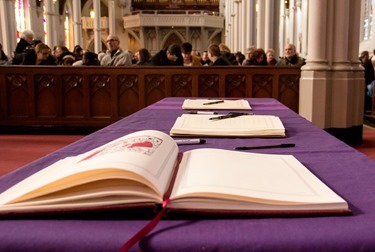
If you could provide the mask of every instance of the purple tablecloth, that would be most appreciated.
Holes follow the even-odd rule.
[[[228,149],[238,146],[247,145],[286,143],[296,143],[296,148],[252,150],[255,152],[266,153],[292,154],[348,202],[353,212],[351,216],[301,217],[295,218],[262,218],[203,220],[162,220],[152,232],[134,247],[134,251],[307,251],[375,251],[375,162],[317,127],[273,99],[249,99],[255,114],[274,114],[280,117],[286,129],[287,138],[207,138],[207,143],[203,145],[180,146],[181,151],[202,147],[214,147]],[[0,251],[116,251],[133,235],[149,221],[145,220],[102,220],[98,219],[82,220],[65,219],[61,220],[46,219],[30,220],[2,219],[0,223]],[[168,133],[176,118],[184,112],[181,108],[183,98],[166,98],[122,120],[88,136],[72,144],[0,178],[0,192],[27,176],[65,156],[78,154],[89,150],[131,132],[146,129],[156,129]]]

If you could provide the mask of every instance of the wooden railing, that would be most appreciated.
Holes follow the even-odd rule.
[[[211,67],[82,67],[42,66],[0,66],[0,126],[54,126],[93,127],[100,128],[110,124],[166,97],[273,97],[298,113],[300,68],[286,67],[245,67],[239,66]]]

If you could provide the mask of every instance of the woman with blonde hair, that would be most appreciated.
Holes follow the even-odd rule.
[[[275,66],[277,62],[277,60],[275,58],[275,51],[272,49],[268,49],[266,52],[267,65],[270,66]]]
[[[238,63],[234,54],[233,54],[228,46],[222,43],[220,43],[219,46],[221,54],[233,65],[238,65]]]
[[[51,50],[49,46],[43,43],[38,43],[35,47],[34,49],[27,50],[22,65],[56,65],[56,63],[51,55]]]

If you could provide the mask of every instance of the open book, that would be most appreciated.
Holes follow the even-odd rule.
[[[170,136],[232,136],[255,137],[263,136],[264,137],[285,137],[285,129],[279,117],[272,115],[246,115],[218,120],[213,120],[211,119],[222,115],[198,115],[184,114],[177,118],[170,131]]]
[[[86,153],[77,156],[65,158],[25,179],[7,190],[0,195],[0,214],[9,213],[84,208],[93,208],[101,206],[108,206],[140,204],[162,204],[165,195],[170,193],[170,200],[167,209],[174,209],[212,211],[269,212],[317,212],[340,213],[349,211],[348,204],[291,155],[256,154],[218,149],[196,149],[183,153],[181,161],[177,167],[178,148],[173,139],[161,131],[147,130],[133,133],[120,138]]]
[[[215,109],[216,110],[232,109],[233,110],[251,110],[251,107],[248,101],[243,99],[229,100],[231,99],[185,99],[182,106],[183,109],[195,109],[204,110],[206,109],[211,110]]]

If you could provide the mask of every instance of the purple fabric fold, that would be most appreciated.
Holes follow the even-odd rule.
[[[265,153],[292,154],[314,173],[318,177],[349,203],[354,215],[349,216],[249,218],[245,219],[187,220],[162,220],[153,231],[134,247],[133,251],[293,251],[375,251],[375,162],[366,156],[320,129],[273,99],[250,99],[254,114],[277,114],[285,125],[287,138],[206,138],[206,145],[179,146],[181,151],[197,148],[216,148],[231,149],[236,146],[253,145],[264,145],[286,143],[295,143],[296,147],[292,148],[252,150],[252,152]],[[124,242],[146,225],[149,220],[128,220],[114,219],[104,220],[99,218],[83,219],[19,219],[3,218],[0,222],[0,251],[118,251]],[[126,134],[143,129],[156,129],[168,133],[176,118],[187,111],[180,109],[184,98],[166,98],[70,145],[46,156],[0,178],[0,192],[36,171],[66,156],[79,154]]]

